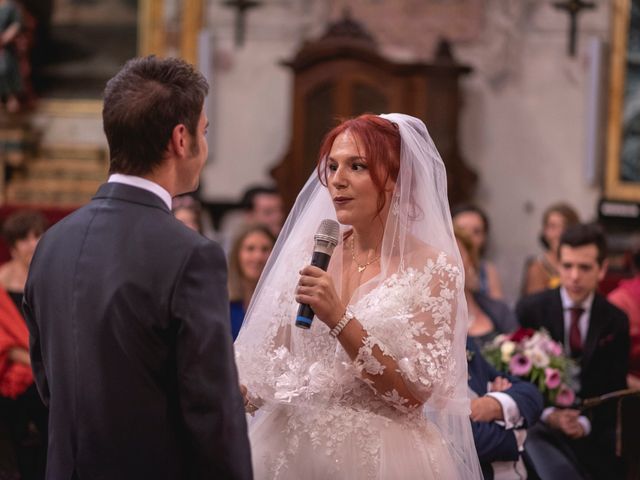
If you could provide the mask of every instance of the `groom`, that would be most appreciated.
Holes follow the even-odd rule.
[[[205,138],[208,122],[202,106],[209,87],[203,76],[181,60],[149,57],[132,60],[106,85],[103,120],[111,156],[110,177],[90,203],[55,225],[43,236],[34,257],[26,287],[24,309],[30,333],[32,367],[40,394],[50,410],[47,479],[250,479],[252,474],[244,411],[235,367],[228,315],[225,257],[220,247],[175,221],[171,213],[171,197],[194,190],[209,150]]]

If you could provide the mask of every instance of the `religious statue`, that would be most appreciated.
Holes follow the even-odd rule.
[[[15,42],[17,36],[20,32],[22,23],[22,19],[20,11],[17,5],[11,0],[0,0],[0,97],[6,108],[9,113],[16,113],[20,108],[18,96],[22,90],[23,83],[21,78]]]

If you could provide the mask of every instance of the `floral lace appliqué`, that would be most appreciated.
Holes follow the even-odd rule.
[[[435,392],[445,396],[453,387],[455,365],[451,356],[451,347],[458,295],[462,287],[462,277],[459,269],[448,261],[445,253],[426,261],[423,268],[406,268],[393,275],[350,307],[367,332],[356,359],[352,362],[340,345],[328,335],[326,326],[317,320],[309,330],[272,331],[272,343],[236,350],[241,377],[257,395],[275,400],[277,409],[284,415],[286,445],[283,450],[269,449],[269,458],[262,459],[269,467],[270,478],[279,478],[295,458],[299,447],[310,442],[316,455],[326,455],[331,462],[337,462],[346,442],[356,442],[358,468],[373,478],[378,470],[381,450],[380,429],[391,423],[422,439],[427,437],[427,425],[420,408],[408,408],[409,401],[394,388],[384,391],[377,391],[374,378],[384,375],[387,369],[375,354],[393,358],[404,381],[415,398],[425,402]],[[272,324],[290,324],[297,307],[290,292],[275,292],[268,297],[273,304],[268,310],[283,316],[283,320]],[[296,352],[290,351],[286,341],[287,335],[295,336]],[[335,463],[336,472],[340,471],[340,465]],[[333,475],[328,470],[327,479]]]
[[[377,346],[384,355],[392,357],[397,363],[400,371],[415,397],[425,402],[435,388],[446,392],[452,390],[454,385],[448,384],[448,374],[454,367],[451,352],[455,311],[456,294],[461,287],[461,276],[458,268],[447,261],[445,253],[441,253],[436,260],[429,259],[422,270],[410,268],[393,275],[377,289],[373,291],[358,304],[354,312],[369,334],[360,349],[355,364],[359,371],[372,375],[382,375],[385,369],[373,353],[373,347]],[[407,399],[401,398],[397,391],[381,392],[381,398],[402,411],[406,410]]]

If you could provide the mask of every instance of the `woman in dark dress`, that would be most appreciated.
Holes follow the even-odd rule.
[[[502,283],[496,265],[485,256],[489,231],[489,219],[485,212],[475,205],[467,204],[463,204],[452,209],[452,216],[454,227],[463,231],[468,235],[478,260],[477,277],[478,275],[478,288],[480,292],[494,299],[499,300],[503,299]]]
[[[466,232],[460,229],[454,229],[455,236],[459,247],[462,260],[465,270],[465,294],[469,315],[468,336],[474,340],[480,350],[499,334],[514,332],[518,326],[516,316],[506,303],[492,298],[478,288],[479,283],[477,269],[478,261],[472,241]]]

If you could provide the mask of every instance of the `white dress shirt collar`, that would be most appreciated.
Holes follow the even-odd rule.
[[[168,209],[172,210],[172,199],[170,193],[160,185],[154,182],[144,178],[136,176],[117,173],[109,175],[108,183],[119,183],[129,185],[149,191],[159,197],[166,204]]]
[[[591,309],[594,298],[594,292],[591,292],[589,296],[578,305],[574,304],[574,303],[569,296],[565,288],[561,286],[560,292],[563,307],[564,311],[573,307],[580,307],[584,309],[585,313],[589,313]]]

